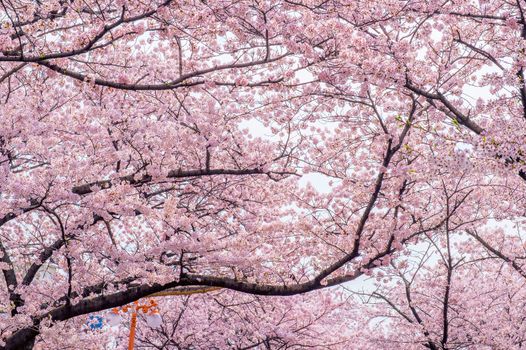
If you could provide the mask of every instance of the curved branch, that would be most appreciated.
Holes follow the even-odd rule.
[[[109,87],[122,90],[143,91],[155,91],[170,90],[183,87],[189,87],[204,84],[203,80],[188,82],[189,79],[198,77],[210,73],[224,70],[246,68],[274,62],[283,59],[291,54],[284,54],[271,59],[266,59],[237,64],[228,64],[220,65],[200,70],[185,74],[174,80],[159,84],[145,84],[123,83],[97,78],[92,79],[86,74],[79,73],[56,65],[47,61],[37,61],[38,64],[46,67],[58,73],[83,82],[90,82],[96,85]],[[215,85],[236,85],[233,83],[224,83],[216,82]],[[275,81],[266,81],[266,83],[278,82],[282,79]],[[25,62],[25,59],[17,59],[16,61],[20,61]],[[262,83],[257,83],[256,86]]]
[[[227,175],[243,176],[244,175],[269,175],[273,174],[284,175],[293,175],[296,173],[286,172],[276,172],[264,171],[261,167],[256,168],[240,169],[206,169],[184,170],[181,169],[169,171],[165,178],[173,179],[210,176]],[[124,182],[131,185],[140,185],[152,182],[155,179],[147,173],[137,180],[133,174],[132,175],[124,176],[114,180],[105,180],[97,181],[86,184],[73,187],[71,191],[78,195],[85,195],[93,192],[94,188],[105,189],[111,188],[116,181]]]

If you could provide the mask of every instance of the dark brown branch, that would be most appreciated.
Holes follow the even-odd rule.
[[[61,248],[65,244],[64,239],[60,238],[51,245],[42,250],[39,256],[39,260],[31,265],[24,277],[22,283],[24,285],[30,285],[33,280],[41,266],[51,257],[53,253]]]
[[[2,255],[0,262],[7,265],[7,267],[2,269],[2,273],[3,273],[6,285],[9,295],[9,299],[15,308],[19,303],[20,299],[20,295],[17,293],[15,291],[18,286],[18,283],[15,271],[14,272],[14,267],[6,248],[0,240],[0,252]]]
[[[159,9],[169,5],[174,0],[167,0],[157,8],[139,15],[127,18],[124,18],[124,7],[122,14],[118,20],[111,24],[105,25],[103,29],[97,34],[87,43],[83,47],[69,51],[49,54],[44,54],[37,56],[14,55],[10,52],[4,52],[5,57],[0,57],[0,61],[9,61],[32,62],[39,62],[52,59],[71,57],[86,53],[92,49],[96,43],[112,30],[125,23],[131,23],[154,15]]]
[[[170,90],[178,88],[194,86],[204,84],[205,80],[191,81],[187,80],[198,77],[209,73],[223,70],[245,68],[269,63],[277,61],[289,55],[285,54],[271,59],[266,59],[237,64],[228,64],[215,66],[207,69],[200,70],[185,74],[174,80],[159,84],[145,84],[123,83],[97,78],[91,79],[85,74],[72,71],[56,65],[47,61],[37,61],[37,63],[61,74],[80,81],[87,82],[91,82],[96,85],[109,87],[122,90],[143,91],[153,91]],[[275,81],[266,81],[255,84],[248,84],[248,86],[259,86],[264,84],[280,82],[281,78]],[[215,82],[216,85],[237,85],[234,83],[229,83]],[[16,59],[15,61],[20,61],[24,62],[27,60]]]
[[[19,65],[7,72],[3,75],[0,78],[0,84],[5,80],[18,71],[27,65],[27,63],[23,63]]]
[[[482,244],[482,246],[497,257],[510,264],[512,268],[516,270],[522,277],[526,278],[526,271],[523,270],[522,267],[517,264],[514,260],[509,257],[505,255],[500,251],[496,249],[481,237],[473,230],[467,229],[466,232],[480,243]]]
[[[351,252],[329,266],[316,277],[316,281],[319,283],[325,278],[346,264],[360,255],[359,249],[361,237],[366,224],[371,212],[375,205],[382,187],[384,178],[384,173],[382,170],[377,176],[373,192],[361,217],[355,232],[355,237],[353,249]],[[409,116],[404,128],[399,137],[398,144],[393,147],[393,139],[389,140],[386,153],[382,162],[382,166],[385,170],[389,165],[392,159],[392,158],[402,145],[405,137],[409,130],[416,111],[416,105],[414,99]]]
[[[273,172],[266,172],[261,169],[263,168],[250,168],[248,169],[217,169],[175,170],[169,171],[165,178],[174,179],[209,176],[228,175],[235,175],[239,176],[246,175],[260,175],[262,174],[269,175]],[[118,178],[117,180],[109,180],[98,181],[82,185],[76,186],[72,189],[72,192],[79,195],[91,194],[95,188],[104,189],[111,188],[115,181],[119,181],[133,185],[140,185],[152,182],[154,178],[150,175],[146,174],[136,180],[135,175],[130,175]],[[275,172],[276,174],[283,175],[292,175],[292,173],[280,172]]]
[[[444,95],[439,92],[433,93],[423,90],[419,88],[414,85],[408,80],[406,83],[405,87],[417,94],[431,100],[436,100],[442,103],[454,116],[458,122],[477,134],[480,134],[485,130],[477,124],[472,121],[448,101]]]
[[[504,70],[504,67],[489,53],[483,50],[478,48],[475,46],[462,40],[460,36],[460,33],[457,32],[458,38],[454,39],[454,41],[459,43],[467,47],[473,51],[487,58],[496,65],[499,69]]]

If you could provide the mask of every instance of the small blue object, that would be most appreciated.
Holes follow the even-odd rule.
[[[97,330],[102,329],[104,324],[103,319],[103,317],[96,315],[90,315],[86,324],[88,325],[91,330]]]

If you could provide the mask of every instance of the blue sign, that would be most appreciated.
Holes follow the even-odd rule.
[[[104,324],[103,319],[103,317],[96,315],[90,315],[86,324],[88,325],[91,330],[97,330],[102,329]]]

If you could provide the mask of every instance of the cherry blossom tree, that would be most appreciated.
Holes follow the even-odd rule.
[[[86,318],[159,292],[203,286],[224,288],[209,295],[167,300],[162,330],[140,328],[137,342],[147,348],[206,347],[203,333],[215,348],[283,347],[372,348],[394,334],[402,334],[413,347],[444,348],[521,344],[520,328],[508,332],[504,322],[495,328],[495,319],[516,319],[523,279],[520,221],[524,215],[523,187],[526,176],[523,146],[526,106],[524,79],[526,26],[523,2],[382,0],[342,2],[334,0],[266,1],[2,1],[0,39],[0,248],[3,277],[0,329],[3,349],[46,348],[100,344],[123,347],[126,329],[94,333],[85,327]],[[339,285],[388,270],[389,276],[371,297],[381,300],[381,309],[346,301]],[[377,334],[352,331],[354,322],[394,312],[398,318]],[[404,255],[431,243],[439,263],[423,254],[416,270],[404,267]],[[490,303],[501,300],[500,291],[511,292],[507,311],[492,309]],[[494,326],[495,343],[484,342],[473,333]],[[495,221],[516,224],[517,230],[495,229]],[[491,322],[481,321],[481,310],[493,310]],[[456,297],[435,307],[428,299],[444,298]],[[486,287],[468,293],[472,282]]]
[[[452,250],[441,249],[437,237],[433,237],[424,251],[414,252],[409,262],[394,264],[389,268],[380,270],[375,273],[378,283],[374,291],[356,293],[364,303],[356,320],[361,320],[362,328],[355,323],[354,327],[359,334],[360,348],[367,349],[389,348],[402,349],[522,349],[524,342],[524,280],[508,265],[497,259],[485,260],[484,269],[480,269],[480,260],[468,254],[460,255]]]

